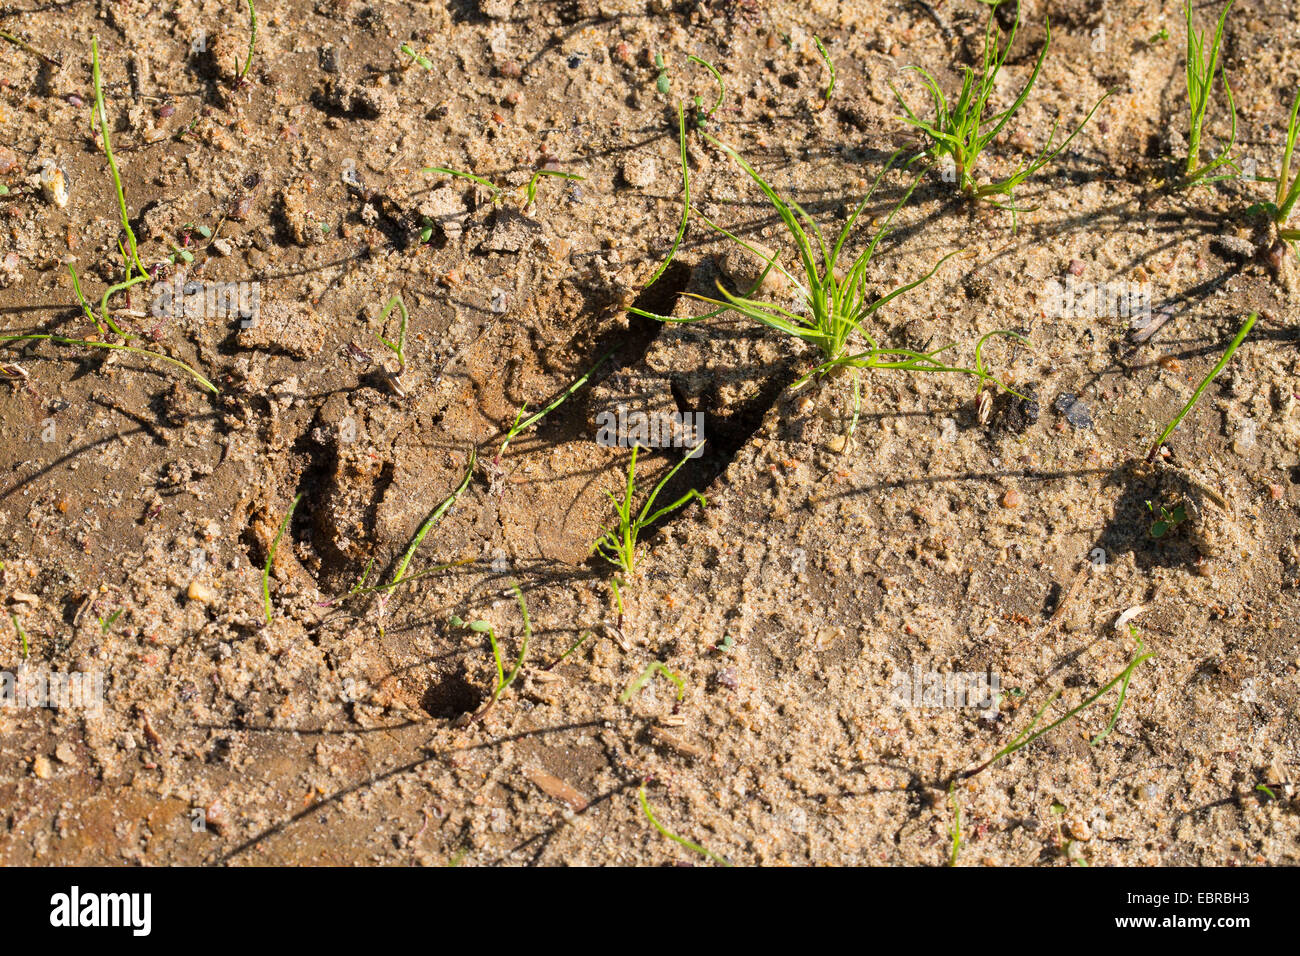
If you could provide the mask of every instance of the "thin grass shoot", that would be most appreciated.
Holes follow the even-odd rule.
[[[625,494],[621,500],[611,492],[607,492],[616,509],[617,521],[615,525],[605,530],[592,546],[591,551],[622,570],[629,578],[634,574],[637,542],[642,531],[656,520],[687,505],[693,500],[698,500],[702,507],[707,507],[707,500],[698,490],[690,489],[671,504],[652,511],[659,495],[664,487],[689,459],[698,455],[703,445],[701,441],[661,478],[644,502],[639,512],[632,511],[636,490],[635,477],[638,446],[633,446],[627,474]]]
[[[1084,701],[1041,729],[1036,729],[1047,711],[1060,696],[1061,690],[1053,691],[1028,724],[1014,739],[990,758],[972,770],[963,772],[958,778],[970,778],[992,765],[1027,746],[1090,707],[1118,685],[1119,689],[1116,705],[1105,728],[1089,742],[1095,747],[1110,734],[1117,722],[1126,699],[1128,688],[1134,672],[1139,665],[1156,655],[1147,651],[1135,627],[1130,626],[1130,633],[1136,640],[1137,650],[1135,655],[1122,671]]]
[[[639,790],[639,800],[645,816],[651,824],[662,836],[676,843],[725,867],[729,867],[733,865],[723,857],[690,840],[672,833],[661,824],[655,816],[650,807],[646,794],[646,786],[643,782]]]
[[[390,590],[406,578],[405,572],[423,540],[428,533],[455,503],[468,486],[472,477],[476,456],[475,450],[471,449],[466,470],[461,482],[430,514],[421,525],[400,560],[386,589]]]
[[[1251,313],[1248,318],[1218,362],[1199,384],[1189,400],[1170,422],[1148,452],[1148,460],[1154,460],[1165,442],[1197,403],[1208,386],[1227,364],[1249,333],[1258,318],[1258,313]]]
[[[685,682],[661,662],[656,660],[651,662],[617,699],[620,704],[627,704],[632,697],[639,693],[656,674],[660,674],[673,682],[678,687],[676,699],[679,703],[685,695]]]
[[[1223,9],[1213,34],[1195,29],[1191,0],[1184,0],[1186,27],[1186,82],[1189,116],[1188,151],[1178,188],[1185,188],[1239,177],[1240,172],[1231,155],[1236,139],[1237,117],[1231,89],[1221,62],[1221,47],[1227,16],[1236,0],[1230,0]],[[1202,165],[1201,156],[1205,123],[1216,73],[1221,78],[1231,117],[1231,130],[1228,144],[1212,159]],[[1231,169],[1232,173],[1212,175],[1222,168]]]
[[[21,656],[23,660],[27,660],[29,656],[29,649],[27,636],[16,614],[11,613],[10,617],[19,641]]]
[[[270,591],[270,578],[273,561],[281,539],[289,525],[296,508],[303,497],[301,493],[296,495],[281,522],[267,554],[262,576],[262,587],[265,620],[267,625],[272,624],[272,609]]]

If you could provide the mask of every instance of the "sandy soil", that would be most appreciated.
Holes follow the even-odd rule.
[[[889,346],[933,349],[953,341],[964,365],[984,332],[1015,329],[1034,343],[990,342],[987,358],[1034,406],[1003,396],[982,424],[969,377],[871,372],[856,433],[845,441],[851,382],[844,376],[789,390],[814,357],[799,343],[735,317],[668,325],[628,314],[629,304],[694,316],[722,278],[743,282],[733,247],[695,219],[671,269],[647,292],[682,214],[675,102],[716,89],[690,53],[718,66],[728,97],[708,127],[830,228],[838,229],[894,149],[915,147],[889,83],[920,109],[925,92],[904,66],[923,65],[949,90],[979,53],[984,9],[972,0],[870,3],[646,0],[263,1],[250,72],[246,11],[230,0],[12,2],[2,24],[62,65],[0,42],[0,326],[98,336],[75,302],[68,263],[93,301],[122,274],[116,194],[92,119],[91,36],[98,36],[112,136],[141,258],[169,282],[258,282],[259,316],[153,315],[142,285],[112,299],[143,345],[194,365],[219,391],[141,355],[38,341],[0,347],[25,373],[0,387],[0,667],[21,670],[16,621],[30,644],[27,672],[101,672],[104,712],[0,707],[0,863],[655,864],[708,861],[656,832],[637,797],[641,786],[662,826],[737,864],[947,864],[956,803],[962,814],[960,865],[1299,863],[1300,475],[1295,255],[1270,262],[1268,237],[1241,211],[1268,191],[1250,182],[1173,194],[1158,188],[1185,128],[1181,7],[1173,2],[1025,1],[1025,21],[995,96],[1009,104],[1031,70],[1051,14],[1052,48],[1026,106],[983,160],[985,175],[1005,174],[1115,89],[1071,148],[1023,190],[1020,216],[964,202],[938,174],[926,175],[875,256],[867,281],[883,294],[958,249],[930,281],[879,310],[873,331]],[[644,537],[619,628],[608,567],[589,553],[625,480],[628,451],[595,442],[597,415],[620,406],[705,413],[706,450],[668,488],[706,493]],[[1225,38],[1243,156],[1275,169],[1300,72],[1300,13],[1291,1],[1241,0]],[[751,241],[790,248],[770,205],[727,157],[691,133],[688,162],[698,211]],[[1050,285],[1141,283],[1166,322],[1144,341],[1126,317],[1050,315]],[[1005,693],[993,709],[896,706],[892,682],[912,671],[997,674]],[[1124,670],[1141,642],[1156,655],[1135,669],[1118,722],[1101,742],[1115,695],[972,777],[1059,690],[1043,722],[1060,717]],[[423,541],[408,571],[455,563],[391,593],[342,598],[370,563],[387,582],[422,522],[462,478],[472,448],[480,456],[468,489]],[[485,634],[450,625],[451,616],[492,621],[509,658],[525,633],[513,583],[525,594],[533,631],[522,675],[479,722],[497,675]],[[1253,310],[1263,317],[1153,466],[1145,452]],[[545,404],[612,349],[587,386],[493,459],[520,406]],[[380,311],[394,291],[410,306],[410,338],[398,396]],[[283,515],[302,496],[273,560],[271,624],[264,621],[261,573]],[[1147,502],[1185,507],[1190,519],[1156,539]],[[909,183],[892,171],[867,211],[878,222]],[[467,169],[507,188],[496,203],[485,189],[421,169]],[[682,678],[684,697],[662,676],[618,700],[652,660]],[[645,487],[682,455],[666,449],[638,462]],[[585,177],[543,180],[529,209],[519,188],[542,166]],[[66,207],[39,183],[48,160],[67,176]],[[813,36],[825,39],[838,73],[831,102]]]

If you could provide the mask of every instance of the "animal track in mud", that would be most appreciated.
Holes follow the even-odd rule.
[[[464,498],[454,525],[445,517],[439,536],[443,559],[506,552],[514,563],[543,561],[574,567],[587,564],[590,543],[609,517],[603,497],[591,494],[592,483],[626,467],[626,450],[596,444],[596,413],[622,402],[649,410],[703,416],[705,454],[686,463],[663,493],[676,498],[688,488],[707,489],[752,438],[769,410],[797,374],[792,345],[766,330],[712,320],[696,326],[614,313],[564,344],[566,379],[598,366],[587,385],[511,446],[492,499]],[[545,381],[555,396],[566,386],[543,362],[544,350],[532,339],[522,343],[519,329],[504,328],[472,344],[450,389],[422,388],[399,403],[368,379],[328,397],[291,447],[298,463],[296,489],[305,503],[295,523],[294,550],[322,591],[340,591],[352,585],[371,558],[382,575],[437,503],[456,485],[471,445],[488,461],[512,413],[531,395],[530,409],[542,407],[535,382]],[[637,309],[677,315],[687,291],[710,291],[718,273],[708,260],[696,268],[677,262],[635,301]],[[685,455],[685,448],[669,448],[643,457],[641,488]],[[514,354],[503,375],[499,355],[504,349]],[[480,470],[475,486],[493,475]]]

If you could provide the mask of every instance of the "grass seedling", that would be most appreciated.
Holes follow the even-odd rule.
[[[302,497],[299,493],[293,500],[280,525],[268,551],[262,576],[262,588],[265,620],[267,625],[272,624],[272,610],[270,592],[270,575],[273,562],[280,540],[290,523],[292,516]]]
[[[1274,201],[1254,205],[1248,212],[1262,211],[1273,221],[1282,240],[1291,242],[1295,250],[1300,254],[1300,229],[1288,228],[1287,222],[1300,196],[1300,166],[1296,167],[1292,176],[1297,138],[1300,133],[1300,92],[1298,92],[1292,106],[1281,165],[1275,181],[1277,185]]]
[[[131,267],[134,266],[138,273],[135,281],[144,281],[149,277],[139,258],[137,241],[129,220],[125,196],[118,167],[113,153],[110,132],[110,126],[104,101],[99,61],[97,37],[92,37],[92,75],[95,99],[95,116],[98,122],[106,158],[108,162],[118,201],[121,224],[129,246],[130,257],[126,264],[126,281],[132,282]]]
[[[124,608],[119,608],[111,613],[107,618],[98,615],[98,620],[100,625],[102,634],[107,635],[123,612]]]
[[[685,107],[679,102],[678,107],[679,146],[679,159],[682,172],[683,187],[682,216],[674,239],[664,260],[652,275],[646,284],[646,288],[652,286],[666,271],[673,260],[686,234],[691,206],[689,168],[687,162]],[[657,318],[661,317],[634,308],[629,311],[640,315]]]
[[[1159,515],[1150,526],[1149,532],[1152,538],[1158,540],[1171,532],[1187,519],[1185,505],[1179,504],[1171,510],[1162,505],[1159,506]],[[1147,501],[1146,506],[1154,517],[1156,514],[1156,507],[1151,501]]]
[[[962,830],[961,809],[956,797],[955,788],[955,782],[949,784],[948,797],[954,816],[952,825],[950,829],[950,836],[951,840],[948,867],[956,866],[962,842]]]
[[[590,370],[573,382],[559,395],[539,411],[529,415],[527,402],[520,409],[512,425],[506,434],[495,456],[485,463],[485,468],[492,490],[497,490],[506,473],[503,464],[504,456],[509,445],[513,440],[536,424],[562,404],[583,386],[597,370],[613,353],[612,349],[599,358]]]
[[[1189,110],[1188,153],[1178,188],[1186,189],[1196,185],[1236,178],[1241,174],[1232,158],[1231,151],[1235,143],[1237,120],[1232,94],[1225,72],[1220,63],[1220,51],[1227,16],[1235,1],[1229,0],[1219,17],[1217,26],[1206,47],[1207,33],[1195,31],[1191,1],[1185,0],[1186,35],[1186,81]],[[1218,155],[1205,164],[1201,164],[1201,148],[1204,125],[1216,72],[1222,81],[1231,116],[1231,130],[1228,144]],[[1212,176],[1215,170],[1228,167],[1234,172]]]
[[[1118,685],[1119,689],[1116,705],[1105,728],[1090,741],[1091,745],[1096,746],[1108,736],[1117,722],[1126,698],[1128,687],[1135,669],[1145,661],[1155,656],[1153,652],[1147,652],[1135,626],[1129,625],[1130,635],[1137,641],[1137,653],[1121,672],[1091,696],[1059,718],[1041,729],[1035,730],[1047,710],[1062,693],[1058,690],[1053,692],[1034,716],[1028,726],[1007,745],[986,761],[972,770],[961,773],[957,779],[973,777],[998,761],[1027,746],[1085,710]]]
[[[489,622],[482,620],[467,622],[458,617],[453,617],[450,622],[455,627],[464,627],[476,632],[488,635],[495,662],[497,677],[493,693],[485,704],[473,715],[468,719],[469,723],[481,722],[520,673],[525,659],[532,632],[527,606],[521,588],[516,584],[512,589],[518,602],[523,620],[524,632],[518,656],[510,673],[506,674],[500,646],[496,638],[494,629]]]
[[[1300,133],[1300,92],[1298,92],[1293,104],[1290,117],[1282,166],[1279,172],[1277,190],[1273,213],[1273,218],[1279,230],[1280,237],[1295,244],[1300,242],[1300,229],[1287,229],[1287,222],[1300,196],[1300,168],[1296,168],[1295,175],[1288,185],[1297,138]],[[1300,254],[1300,245],[1295,245],[1298,254]]]
[[[427,71],[432,70],[433,66],[432,62],[426,57],[415,52],[408,43],[403,43],[400,47],[400,51],[411,59],[412,63],[417,64]]]
[[[639,800],[645,816],[656,830],[663,836],[690,850],[726,867],[733,866],[729,861],[704,847],[685,838],[679,836],[666,829],[656,818],[651,809],[646,796],[646,786],[644,782],[639,789]]]
[[[549,664],[541,669],[547,671],[552,670],[580,648],[588,639],[594,636],[595,632],[591,630],[584,630],[572,644],[557,658]]]
[[[604,530],[602,536],[593,543],[591,551],[622,570],[629,578],[634,574],[636,545],[641,532],[656,520],[687,505],[691,500],[696,499],[706,508],[708,502],[699,491],[692,488],[671,504],[652,511],[659,494],[667,483],[688,460],[696,454],[703,445],[702,441],[665,474],[646,499],[640,511],[633,515],[633,501],[636,493],[635,476],[638,447],[633,447],[627,474],[625,497],[621,500],[611,492],[607,492],[616,509],[618,520],[616,526]]]
[[[1012,391],[987,372],[944,364],[936,357],[956,346],[950,344],[928,353],[882,347],[863,325],[876,311],[894,299],[927,281],[955,251],[943,257],[924,276],[874,299],[867,286],[867,269],[879,244],[891,230],[894,218],[920,181],[917,175],[866,247],[842,274],[838,266],[850,234],[892,163],[886,165],[844,225],[833,246],[828,246],[818,224],[796,201],[783,199],[740,154],[703,130],[701,135],[732,158],[762,191],[780,216],[796,247],[802,280],[780,263],[780,252],[769,255],[695,211],[709,227],[735,242],[764,263],[764,270],[749,292],[735,296],[719,283],[720,299],[690,295],[716,307],[701,315],[685,317],[666,316],[634,308],[631,313],[668,322],[698,322],[732,310],[764,325],[793,336],[819,349],[821,361],[791,386],[797,390],[814,377],[839,369],[893,369],[918,372],[953,372],[976,376],[982,386],[990,380],[1007,391]],[[778,303],[751,298],[774,268],[795,288],[802,308],[795,312]],[[650,284],[663,273],[684,233],[690,207],[689,179],[685,159],[685,134],[682,128],[683,217],[677,241]],[[869,346],[860,352],[850,347],[856,334]],[[859,392],[854,378],[854,425],[857,419]]]
[[[74,338],[42,333],[0,334],[0,342],[13,342],[27,340],[41,340],[90,348],[102,348],[146,356],[180,368],[190,375],[206,390],[215,394],[220,390],[196,370],[184,362],[151,350],[121,344]]]
[[[712,76],[718,87],[717,97],[710,108],[705,112],[702,97],[697,94],[694,98],[695,113],[694,122],[697,128],[703,129],[708,121],[721,105],[725,98],[725,84],[719,71],[709,62],[699,57],[692,55],[688,55],[688,59],[704,67]]]
[[[29,655],[29,648],[26,634],[20,623],[16,614],[11,613],[10,617],[19,640],[21,657],[24,661],[28,659]]]
[[[585,177],[577,174],[548,169],[538,169],[531,177],[525,191],[526,198],[525,207],[532,206],[535,201],[538,182],[544,177],[559,178],[574,181],[585,181]]]
[[[115,323],[108,307],[111,296],[150,279],[139,257],[136,237],[130,225],[125,196],[118,167],[113,152],[102,86],[97,37],[92,39],[92,76],[95,100],[94,116],[100,131],[118,202],[121,223],[128,245],[118,243],[126,268],[124,280],[106,288],[100,302],[100,313],[96,315],[82,291],[76,270],[68,265],[77,299],[85,315],[104,335],[110,330],[127,342],[134,338]],[[189,365],[152,350],[122,344],[39,333],[0,335],[0,342],[13,342],[42,340],[60,344],[111,349],[137,354],[181,368],[193,377],[204,389],[216,393],[217,387]]]
[[[455,561],[434,565],[413,574],[407,575],[399,580],[384,584],[366,586],[374,561],[373,557],[369,560],[363,574],[348,592],[339,598],[321,602],[320,606],[332,606],[339,601],[356,596],[376,593],[385,594],[401,586],[407,585],[428,576],[475,563],[475,558],[467,557]]]
[[[495,204],[503,198],[503,191],[489,180],[474,174],[445,167],[434,166],[421,169],[422,173],[433,173],[467,180],[485,188],[489,191],[491,201]]]
[[[388,300],[381,314],[380,321],[382,327],[394,307],[399,309],[401,320],[396,343],[376,333],[377,340],[395,354],[398,361],[398,373],[388,375],[390,385],[399,397],[406,397],[400,380],[406,369],[405,350],[409,313],[399,293],[394,293]]]
[[[502,202],[506,194],[503,189],[485,178],[474,174],[445,167],[436,166],[422,168],[423,173],[433,173],[468,180],[489,190],[490,200],[494,205]],[[525,199],[524,206],[526,208],[534,203],[538,184],[543,177],[558,178],[576,181],[585,181],[585,178],[577,174],[548,169],[540,169],[535,171],[524,188]]]
[[[465,474],[457,488],[435,508],[421,525],[398,564],[386,590],[390,590],[406,579],[405,572],[425,536],[452,506],[467,487],[472,477],[476,458],[475,452],[471,449]]]
[[[813,39],[827,69],[829,74],[829,82],[823,94],[824,101],[828,103],[832,96],[836,82],[836,70],[833,61],[821,39],[814,35]]]
[[[1011,338],[1027,346],[1031,346],[1030,341],[1020,334],[1006,330],[996,330],[982,336],[975,346],[975,372],[977,376],[976,403],[977,418],[981,424],[987,423],[992,409],[992,394],[985,387],[990,380],[994,380],[984,363],[982,352],[987,340],[995,336],[999,336]]]
[[[0,39],[12,44],[21,50],[34,56],[51,67],[61,67],[61,62],[53,57],[46,54],[37,49],[27,42],[7,31],[0,30]]]
[[[1152,446],[1148,454],[1148,460],[1154,460],[1163,444],[1175,430],[1187,414],[1197,403],[1203,393],[1216,376],[1220,373],[1249,333],[1258,318],[1258,313],[1251,313],[1247,320],[1216,365],[1200,383],[1189,400],[1171,421],[1160,436]]]
[[[991,8],[986,27],[982,62],[979,72],[966,65],[960,93],[950,103],[932,75],[921,67],[906,67],[921,77],[932,96],[935,116],[931,121],[923,120],[911,109],[898,91],[893,90],[905,114],[901,119],[926,134],[931,142],[924,152],[944,168],[951,166],[951,173],[960,190],[971,199],[985,200],[1012,213],[1014,227],[1017,213],[1027,210],[1015,204],[1014,190],[1055,159],[1075,138],[1111,93],[1104,94],[1074,131],[1057,145],[1053,145],[1060,121],[1055,122],[1043,150],[1004,179],[982,184],[977,181],[976,172],[979,157],[1022,107],[1037,81],[1051,42],[1050,19],[1046,23],[1046,35],[1043,47],[1025,85],[1011,105],[1001,112],[993,111],[989,102],[996,88],[998,76],[1015,39],[1020,21],[1020,6],[1017,0],[1016,17],[1004,44]],[[1005,197],[1004,203],[993,197]]]
[[[247,59],[243,67],[238,76],[238,81],[242,83],[251,66],[253,59],[257,34],[257,18],[253,0],[246,0],[248,8],[250,21],[250,39]]]
[[[573,382],[558,396],[542,409],[525,418],[528,409],[527,402],[522,406],[497,453],[497,463],[503,457],[510,442],[544,418],[562,404],[583,386],[597,370],[613,353],[612,349],[602,355],[592,367],[592,368]]]
[[[661,674],[676,684],[678,688],[676,699],[679,703],[683,699],[685,691],[685,685],[682,679],[671,671],[662,663],[658,661],[652,661],[628,688],[617,698],[620,704],[627,704],[633,696],[640,692],[656,673]]]

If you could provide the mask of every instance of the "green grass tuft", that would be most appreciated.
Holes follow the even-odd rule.
[[[1185,188],[1239,177],[1240,172],[1231,155],[1236,138],[1237,116],[1231,90],[1225,71],[1220,62],[1221,45],[1227,16],[1236,0],[1230,0],[1222,10],[1215,30],[1206,46],[1207,31],[1196,32],[1191,2],[1184,0],[1187,35],[1186,42],[1186,79],[1189,113],[1188,153],[1178,188]],[[1202,165],[1200,159],[1204,125],[1216,72],[1221,78],[1231,116],[1231,130],[1228,145],[1215,157]],[[1218,169],[1232,169],[1231,173],[1213,175]]]
[[[668,471],[649,494],[639,512],[633,513],[633,501],[636,494],[635,476],[638,447],[634,445],[628,469],[625,494],[622,500],[611,492],[607,492],[616,509],[617,522],[613,527],[606,529],[592,546],[591,551],[622,570],[628,577],[634,573],[636,548],[639,536],[644,529],[658,519],[685,506],[693,499],[707,507],[705,496],[692,488],[671,504],[652,511],[659,494],[667,483],[677,472],[702,446],[702,441]]]
[[[695,211],[709,227],[742,247],[765,265],[753,288],[738,296],[719,284],[721,299],[692,295],[716,308],[697,316],[674,317],[632,308],[631,313],[667,322],[699,322],[732,310],[754,321],[797,338],[819,350],[821,361],[792,386],[796,390],[813,378],[841,368],[961,373],[977,377],[981,389],[990,381],[1011,392],[981,365],[977,370],[943,363],[937,357],[955,347],[954,343],[929,352],[883,348],[863,324],[880,308],[929,279],[959,249],[944,256],[923,276],[874,299],[867,288],[867,271],[878,245],[891,231],[894,219],[920,181],[918,174],[868,244],[842,275],[838,267],[851,232],[894,160],[886,165],[844,225],[833,246],[828,245],[816,221],[795,201],[785,199],[747,162],[733,149],[703,130],[701,136],[731,157],[761,190],[777,212],[795,244],[799,265],[793,272],[780,263],[780,253],[769,255]],[[780,303],[753,297],[773,269],[783,275],[795,290],[802,308],[795,312]],[[683,220],[677,238],[667,260],[652,277],[650,285],[662,274],[684,235],[690,208],[689,174],[685,162],[685,135],[682,123]],[[853,425],[857,422],[859,392],[855,377]],[[860,336],[868,346],[862,350],[852,348],[854,336]]]
[[[958,188],[971,199],[986,200],[1012,213],[1014,225],[1017,213],[1028,210],[1015,204],[1014,190],[1051,162],[1072,142],[1112,91],[1105,93],[1074,131],[1058,144],[1054,144],[1059,121],[1055,124],[1042,150],[1005,179],[981,184],[975,175],[979,157],[1022,107],[1037,81],[1051,42],[1050,20],[1046,21],[1046,35],[1043,46],[1025,85],[1009,108],[999,112],[992,111],[990,101],[996,89],[997,79],[1015,39],[1020,22],[1020,7],[1017,1],[1015,21],[1003,43],[991,8],[986,26],[983,55],[979,72],[966,65],[962,86],[956,98],[949,102],[932,75],[920,67],[906,68],[921,77],[933,99],[934,119],[927,121],[922,119],[911,109],[898,91],[891,86],[905,114],[901,119],[926,134],[931,141],[925,152],[937,163],[946,159],[952,163]]]

